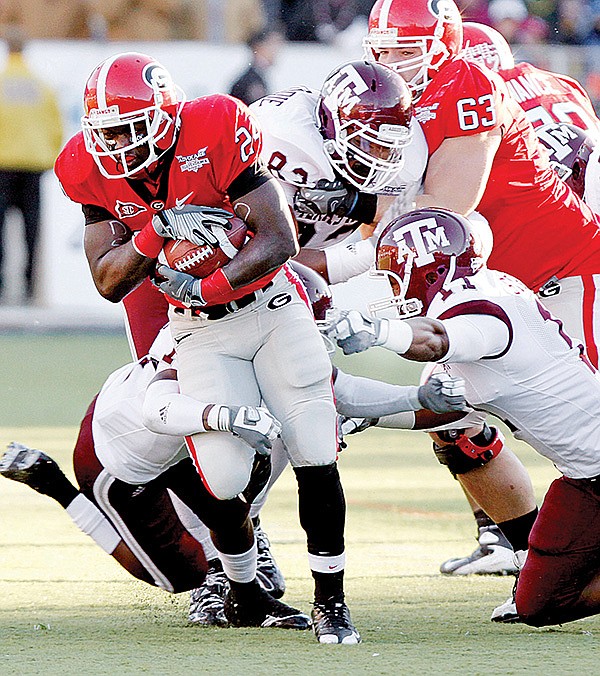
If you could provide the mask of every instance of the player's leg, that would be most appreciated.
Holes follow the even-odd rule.
[[[465,491],[499,527],[514,550],[522,550],[527,548],[527,539],[537,514],[537,509],[531,481],[525,468],[513,452],[505,445],[504,440],[495,429],[484,425],[484,430],[470,437],[462,433],[441,432],[434,435],[434,450],[439,461],[446,466],[457,479]]]
[[[6,214],[7,210],[13,203],[14,178],[15,172],[4,170],[0,170],[0,294],[4,289],[3,271],[3,263],[6,244],[6,232],[5,228]]]
[[[146,278],[143,282],[126,296],[122,302],[125,315],[125,327],[133,360],[139,359],[147,354],[159,331],[168,322],[168,303],[163,293]]]
[[[522,621],[535,626],[557,624],[600,613],[600,491],[597,480],[574,480],[562,477],[553,482],[547,493],[538,518],[531,532],[528,556],[519,578],[516,590],[516,601],[517,611]]]
[[[17,194],[18,206],[22,214],[24,226],[24,236],[26,247],[26,261],[25,270],[26,296],[30,298],[33,294],[34,276],[34,268],[36,260],[36,251],[39,237],[40,221],[40,190],[41,172],[21,172]]]
[[[269,322],[268,339],[254,359],[257,377],[266,405],[282,424],[282,439],[288,451],[298,484],[300,521],[307,535],[309,562],[315,583],[315,603],[313,611],[313,626],[320,642],[335,643],[356,643],[361,639],[353,625],[345,602],[343,581],[345,558],[344,532],[345,518],[345,501],[336,462],[337,445],[336,416],[331,384],[331,365],[322,340],[309,310],[291,286],[288,303],[279,303],[264,320]]]
[[[308,616],[275,600],[262,589],[256,578],[257,560],[257,548],[249,513],[249,503],[244,503],[245,511],[241,520],[238,513],[227,512],[227,503],[241,502],[237,497],[248,485],[254,464],[254,450],[239,438],[219,432],[210,432],[187,438],[188,449],[203,483],[212,497],[221,504],[221,510],[203,519],[210,530],[231,587],[224,606],[229,622],[237,626],[277,626],[285,628],[309,628]],[[207,401],[237,405],[249,404],[260,405],[261,399],[251,358],[256,349],[257,333],[254,318],[246,316],[236,316],[233,322],[227,318],[214,321],[201,318],[191,319],[174,314],[171,325],[178,352],[178,379],[182,393]]]
[[[539,294],[540,299],[553,315],[561,320],[565,332],[571,337],[585,346],[588,357],[593,365],[598,369],[600,348],[600,274],[569,277],[559,280],[558,285],[551,286],[552,294],[542,289]]]

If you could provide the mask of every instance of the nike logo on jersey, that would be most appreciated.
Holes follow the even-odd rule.
[[[176,201],[176,208],[180,210],[193,194],[193,191],[189,193],[184,197],[182,198],[176,198],[175,203]]]
[[[176,337],[175,336],[174,341],[176,345],[179,344],[185,339],[192,335],[192,333],[190,332]]]

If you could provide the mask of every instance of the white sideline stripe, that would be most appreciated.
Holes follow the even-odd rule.
[[[99,110],[104,110],[108,107],[106,99],[106,83],[109,70],[119,55],[117,54],[105,61],[102,66],[98,75],[97,86],[97,101]]]
[[[155,565],[132,535],[118,513],[112,506],[108,498],[108,492],[111,485],[115,482],[115,478],[103,469],[94,483],[93,489],[94,495],[98,503],[109,517],[122,538],[146,569],[152,576],[157,586],[167,591],[172,593],[174,589],[170,582]]]

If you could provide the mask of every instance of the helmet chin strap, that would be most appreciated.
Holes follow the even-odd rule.
[[[448,290],[449,285],[453,280],[456,269],[456,265],[457,255],[450,255],[450,261],[449,270],[443,283],[441,289]]]

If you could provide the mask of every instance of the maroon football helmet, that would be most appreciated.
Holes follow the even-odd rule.
[[[326,321],[326,311],[333,308],[333,298],[327,281],[318,273],[312,269],[296,261],[289,261],[290,266],[300,279],[306,291],[316,321]]]
[[[472,222],[462,215],[439,208],[427,208],[410,212],[395,219],[384,229],[379,238],[376,250],[376,276],[386,276],[391,285],[394,296],[369,304],[369,311],[374,314],[391,307],[396,308],[401,318],[425,315],[435,296],[457,279],[473,276],[485,265],[490,249],[486,240],[489,236],[489,226]]]
[[[551,166],[558,175],[582,199],[584,192],[585,172],[588,160],[594,144],[587,132],[571,124],[563,123],[552,123],[539,127],[535,130],[540,142],[548,152]]]
[[[325,139],[324,149],[334,169],[359,190],[375,193],[387,185],[395,174],[402,169],[404,162],[404,149],[412,139],[411,123],[413,110],[410,91],[402,78],[388,67],[372,62],[356,61],[339,66],[327,77],[321,90],[317,111],[321,133]]]

